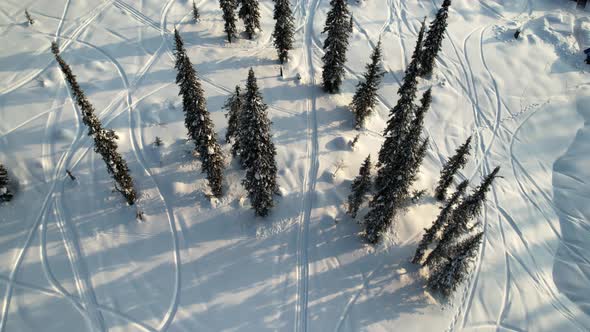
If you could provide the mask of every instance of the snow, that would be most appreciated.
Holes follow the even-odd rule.
[[[433,86],[433,104],[424,121],[431,145],[415,188],[430,192],[399,218],[384,244],[371,248],[357,236],[362,227],[344,213],[350,185],[367,154],[377,155],[387,117],[412,51],[422,17],[433,18],[441,0],[372,0],[350,5],[355,21],[341,93],[330,96],[321,90],[322,32],[329,1],[293,1],[297,41],[281,80],[271,37],[273,0],[261,0],[261,31],[253,41],[242,38],[227,44],[217,1],[197,1],[201,20],[192,24],[192,1],[70,0],[25,2],[6,0],[0,4],[0,162],[7,167],[16,187],[14,200],[0,205],[0,331],[194,331],[198,330],[399,331],[463,330],[570,331],[590,329],[589,211],[590,83],[582,49],[590,47],[588,11],[577,11],[573,1],[538,0],[452,1],[449,28],[432,78],[420,81],[420,92]],[[223,198],[208,200],[207,181],[188,141],[175,79],[172,30],[177,26],[203,85],[216,130],[222,138],[227,124],[221,108],[237,83],[244,87],[249,67],[253,67],[272,122],[281,192],[269,218],[255,218],[240,182],[244,175],[235,160],[228,164]],[[473,187],[496,166],[502,167],[481,219],[486,234],[473,274],[448,305],[442,305],[424,290],[424,272],[409,262],[424,229],[435,220],[439,207],[431,197],[442,163],[471,134],[474,138],[471,160],[457,180],[470,179]],[[97,153],[48,46],[55,39],[105,127],[117,131],[119,150],[128,163],[140,196],[137,207],[126,206]],[[357,135],[348,106],[378,36],[382,37],[386,72],[373,115],[369,117],[353,152],[345,143]],[[167,144],[156,149],[148,147],[157,135]],[[25,5],[36,23],[25,25]],[[336,178],[331,176],[339,160],[345,161]],[[144,212],[144,222],[136,221],[136,208]],[[517,26],[523,29],[518,41],[512,37]],[[71,170],[78,180],[70,181],[65,170]],[[357,220],[368,211],[364,205]]]

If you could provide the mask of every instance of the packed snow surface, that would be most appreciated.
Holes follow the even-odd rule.
[[[374,159],[383,139],[381,134],[414,45],[422,17],[432,19],[442,0],[368,0],[350,3],[354,24],[342,93],[330,96],[320,89],[323,28],[329,0],[293,0],[297,41],[281,78],[271,37],[273,0],[261,0],[262,30],[253,42],[242,37],[232,44],[226,43],[218,2],[197,0],[201,20],[194,25],[189,0],[47,0],[29,1],[1,0],[0,7],[0,161],[9,171],[16,193],[12,202],[0,205],[0,331],[260,331],[264,330],[325,331],[578,331],[590,330],[590,127],[590,66],[584,64],[582,50],[590,46],[590,11],[575,10],[575,2],[563,0],[455,0],[451,6],[448,31],[433,77],[420,81],[420,92],[433,87],[433,104],[424,124],[431,143],[416,189],[427,189],[430,193],[398,219],[383,245],[368,247],[358,235],[362,228],[343,212],[351,181],[369,152]],[[269,218],[255,218],[240,182],[244,172],[228,158],[224,197],[210,201],[206,180],[186,138],[181,102],[175,82],[172,30],[178,28],[205,89],[209,109],[221,140],[227,127],[222,105],[237,84],[244,86],[248,68],[253,67],[271,118],[279,172],[280,196]],[[424,229],[435,219],[439,206],[431,196],[442,164],[469,135],[474,137],[471,161],[456,180],[469,179],[472,187],[497,165],[502,168],[480,219],[486,234],[471,278],[445,306],[424,291],[423,272],[408,262]],[[55,39],[105,127],[116,130],[120,150],[130,166],[140,197],[137,206],[126,206],[96,152],[49,47]],[[357,135],[347,106],[379,35],[383,40],[385,76],[377,106],[353,151],[347,143]],[[24,21],[26,8],[36,22],[30,26]],[[158,135],[164,143],[159,148],[152,143]],[[143,221],[136,219],[136,207],[144,213]],[[513,39],[515,29],[523,30],[518,40]],[[65,171],[70,170],[78,180],[71,181]]]

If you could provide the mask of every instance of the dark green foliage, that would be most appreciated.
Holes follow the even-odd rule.
[[[196,6],[195,2],[193,1],[192,5],[193,17],[194,22],[197,23],[200,17],[200,15],[197,7]]]
[[[233,38],[236,36],[237,32],[235,11],[237,7],[236,5],[236,1],[232,0],[220,0],[220,6],[222,10],[222,15],[224,22],[224,30],[227,36],[228,42],[231,43]]]
[[[428,289],[433,292],[440,293],[446,299],[468,278],[471,267],[475,261],[482,241],[483,233],[478,233],[457,244],[450,250],[452,255],[448,261],[439,268],[431,271],[427,283]]]
[[[206,172],[209,185],[214,196],[218,197],[222,196],[222,188],[224,161],[221,149],[218,143],[213,123],[207,110],[206,100],[199,80],[190,60],[187,55],[181,37],[176,29],[174,30],[176,45],[175,51],[176,61],[175,67],[178,71],[176,81],[180,88],[179,96],[182,95],[183,105],[183,110],[185,114],[185,126],[188,131],[188,137],[195,143],[195,148],[199,155],[202,163],[202,172]]]
[[[132,205],[135,203],[137,196],[131,176],[127,165],[125,161],[117,151],[118,147],[116,141],[118,137],[113,130],[103,128],[101,122],[95,114],[94,108],[87,99],[84,93],[77,82],[76,78],[68,64],[61,58],[57,44],[53,42],[51,49],[71,89],[74,98],[82,114],[83,123],[88,127],[88,135],[93,136],[94,140],[94,148],[95,152],[99,153],[105,162],[108,173],[112,175],[115,181],[115,187],[125,198],[128,204]]]
[[[331,9],[327,15],[324,29],[322,33],[328,33],[323,45],[325,53],[322,59],[323,62],[322,83],[325,90],[330,93],[334,93],[338,92],[341,85],[344,74],[344,65],[346,61],[346,53],[349,43],[348,39],[351,33],[349,23],[349,11],[345,0],[330,0]]]
[[[358,211],[363,202],[366,195],[370,190],[372,186],[371,175],[371,166],[370,154],[365,160],[359,171],[359,175],[356,177],[351,186],[351,193],[348,198],[348,209],[347,213],[351,215],[354,219]]]
[[[351,110],[355,114],[356,129],[360,129],[364,124],[366,117],[370,115],[377,101],[377,91],[383,77],[384,73],[382,66],[381,40],[380,39],[371,56],[371,63],[366,64],[366,71],[363,75],[364,77],[364,81],[358,83],[356,91],[350,106]]]
[[[13,197],[13,193],[9,190],[8,186],[9,182],[8,174],[6,169],[1,163],[0,166],[0,202],[5,202],[10,201]]]
[[[433,244],[447,223],[448,219],[456,205],[464,194],[469,182],[465,179],[457,188],[456,192],[451,197],[444,208],[442,208],[437,218],[430,228],[426,229],[421,241],[418,246],[411,262],[415,264],[420,264],[424,256],[425,251],[429,245]]]
[[[451,4],[451,0],[444,0],[442,6],[438,12],[435,19],[431,24],[424,45],[424,49],[421,56],[421,69],[420,76],[427,76],[431,74],[433,70],[436,57],[442,46],[442,42],[447,28],[448,11]]]
[[[288,60],[288,52],[293,48],[294,36],[294,29],[293,16],[289,0],[275,0],[274,17],[276,21],[273,33],[274,45],[276,47],[280,63],[282,64]]]
[[[239,10],[238,15],[244,23],[246,29],[246,33],[249,39],[253,39],[257,29],[260,29],[260,19],[259,4],[258,0],[240,0],[241,6]]]
[[[267,106],[264,102],[258,88],[254,72],[251,68],[247,78],[246,92],[243,102],[243,106],[239,116],[239,127],[240,155],[242,164],[246,170],[246,177],[242,182],[248,193],[249,199],[256,214],[260,216],[266,216],[274,205],[274,195],[279,190],[276,182],[277,168],[275,159],[276,151],[270,131],[271,124],[267,114]]]
[[[465,143],[460,146],[456,151],[455,155],[449,159],[449,160],[443,167],[440,174],[440,178],[437,186],[435,190],[435,196],[439,201],[443,201],[446,197],[446,192],[448,188],[453,182],[453,178],[456,173],[461,169],[462,169],[467,162],[467,157],[470,153],[470,143],[472,138],[473,137],[469,136]]]
[[[453,212],[449,219],[438,244],[432,252],[428,256],[424,264],[428,266],[430,270],[435,270],[444,264],[451,255],[450,251],[454,242],[455,242],[470,231],[469,225],[472,219],[480,215],[484,203],[486,198],[486,195],[498,173],[500,168],[496,167],[491,173],[486,176],[480,185],[474,191],[471,195],[465,198]]]
[[[232,147],[231,152],[234,157],[238,154],[240,150],[239,131],[239,119],[243,101],[240,92],[240,87],[236,85],[235,91],[227,100],[223,107],[225,109],[229,112],[224,116],[228,117],[228,125],[225,138],[227,143],[232,142]]]

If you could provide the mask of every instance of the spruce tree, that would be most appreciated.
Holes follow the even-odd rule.
[[[194,143],[202,163],[201,167],[203,172],[207,174],[209,185],[214,196],[218,197],[222,196],[223,167],[224,162],[221,149],[218,143],[213,123],[207,110],[206,100],[199,80],[190,60],[187,55],[181,38],[176,28],[174,32],[175,36],[176,46],[175,50],[176,62],[175,67],[178,71],[176,81],[180,88],[179,96],[182,95],[183,105],[183,110],[185,114],[185,125],[188,131],[188,136]]]
[[[230,96],[222,108],[229,110],[225,117],[228,117],[228,125],[225,138],[227,143],[232,142],[232,147],[231,152],[234,157],[238,154],[240,149],[239,138],[239,119],[242,106],[242,97],[240,94],[240,87],[236,85],[234,93]]]
[[[196,6],[195,2],[193,1],[192,5],[193,17],[194,22],[197,23],[200,17],[200,15],[197,7]]]
[[[443,265],[439,268],[431,272],[427,282],[427,286],[430,291],[440,293],[444,298],[448,298],[458,287],[462,283],[468,278],[472,266],[476,259],[480,246],[483,237],[483,233],[478,233],[461,242],[452,249],[453,256]]]
[[[442,46],[442,42],[447,28],[448,11],[451,4],[451,0],[444,0],[442,6],[439,10],[435,18],[431,24],[424,45],[424,49],[421,58],[421,71],[420,76],[427,76],[431,74],[433,70],[436,57]]]
[[[419,31],[417,40],[415,48],[412,55],[411,62],[413,62],[417,64],[417,69],[418,77],[421,72],[421,63],[423,51],[424,43],[424,39],[426,22],[426,18],[425,16],[423,20],[421,23],[421,27]]]
[[[0,202],[4,202],[9,201],[11,200],[13,196],[12,192],[8,189],[9,179],[8,174],[6,169],[1,163],[0,165]]]
[[[486,195],[490,188],[499,171],[500,167],[496,167],[491,173],[486,176],[482,182],[474,191],[471,195],[464,199],[454,211],[449,219],[438,244],[432,252],[430,253],[425,261],[424,265],[428,265],[430,270],[434,270],[445,264],[450,256],[451,245],[459,239],[470,230],[469,224],[473,218],[479,216],[486,198]]]
[[[442,208],[438,216],[430,228],[426,229],[421,241],[420,242],[412,259],[412,263],[416,264],[420,264],[424,256],[425,251],[437,238],[438,234],[442,231],[448,220],[454,208],[464,194],[469,182],[466,180],[459,184],[456,190],[447,203],[444,208]]]
[[[446,197],[446,192],[449,186],[452,184],[454,175],[456,174],[458,170],[462,169],[467,162],[467,157],[470,153],[470,144],[472,137],[470,136],[465,143],[460,146],[456,151],[455,155],[449,159],[449,160],[443,167],[440,174],[440,178],[437,186],[435,190],[435,196],[439,201],[443,201]]]
[[[346,61],[346,53],[349,43],[348,39],[351,33],[349,25],[349,11],[345,0],[330,0],[331,9],[327,15],[324,29],[322,33],[327,33],[327,37],[324,42],[323,47],[325,53],[321,60],[324,62],[322,76],[323,86],[326,91],[330,93],[334,93],[338,92],[341,85],[344,74],[344,65]]]
[[[257,29],[260,29],[260,19],[259,4],[258,0],[240,0],[241,6],[239,10],[238,15],[244,23],[246,29],[246,33],[249,39],[253,39]]]
[[[246,87],[246,93],[244,97],[242,109],[239,116],[239,137],[241,148],[240,155],[242,164],[246,170],[246,177],[242,182],[247,191],[253,208],[258,216],[266,216],[274,204],[274,195],[279,190],[276,182],[277,168],[275,159],[276,153],[270,130],[271,123],[267,114],[267,107],[259,91],[254,72],[250,67]]]
[[[371,56],[371,63],[366,64],[366,73],[363,74],[364,77],[364,81],[358,83],[356,91],[350,106],[351,111],[355,114],[356,129],[360,129],[364,124],[366,117],[370,115],[376,103],[377,91],[383,77],[384,73],[382,66],[381,40],[380,39]]]
[[[348,214],[355,218],[360,206],[363,202],[366,195],[370,190],[372,185],[371,176],[371,160],[369,155],[365,160],[359,171],[359,175],[353,180],[351,187],[351,193],[348,198]]]
[[[27,9],[25,9],[25,16],[29,25],[33,25],[34,23],[34,21],[31,16]]]
[[[227,36],[228,42],[231,43],[233,38],[237,35],[236,20],[235,12],[236,8],[236,0],[220,0],[220,6],[222,10],[222,15],[224,22],[224,30]]]
[[[133,205],[137,197],[133,182],[126,162],[117,151],[118,147],[116,141],[118,137],[114,131],[109,129],[104,129],[100,121],[96,115],[93,107],[88,100],[77,82],[76,78],[68,64],[62,59],[57,45],[54,41],[50,47],[72,91],[74,98],[82,113],[82,118],[83,122],[88,128],[88,135],[93,136],[94,140],[94,151],[100,154],[106,165],[108,173],[113,176],[115,183],[115,189],[123,195],[129,205]]]
[[[275,0],[274,14],[274,18],[276,21],[273,33],[274,43],[277,50],[279,61],[282,64],[288,60],[288,52],[293,48],[294,38],[294,20],[289,0]]]

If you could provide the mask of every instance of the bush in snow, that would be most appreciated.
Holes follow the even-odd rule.
[[[33,25],[34,23],[34,21],[31,16],[27,9],[25,9],[25,16],[29,25]]]
[[[370,192],[372,186],[371,173],[371,160],[369,155],[365,160],[359,171],[359,175],[355,178],[351,186],[351,193],[348,198],[348,209],[347,213],[351,215],[354,219],[358,211],[364,200],[366,195]]]
[[[9,180],[6,168],[1,164],[0,165],[0,202],[10,201],[12,199],[13,195],[9,189],[8,186]]]
[[[176,60],[175,68],[178,70],[176,81],[180,88],[180,92],[183,102],[183,110],[185,114],[185,125],[188,131],[189,139],[192,139],[195,144],[195,149],[198,153],[202,163],[201,167],[203,172],[207,174],[208,183],[214,196],[219,197],[222,195],[222,189],[224,160],[221,149],[218,143],[214,127],[207,109],[206,100],[199,80],[190,60],[187,55],[181,38],[176,28],[174,32],[175,36],[176,46],[175,52]]]
[[[344,65],[346,61],[346,53],[349,43],[348,39],[351,33],[349,26],[349,11],[345,0],[330,0],[331,10],[328,12],[323,33],[327,33],[327,37],[324,42],[323,47],[325,53],[321,60],[324,62],[322,76],[324,89],[330,93],[334,93],[338,92],[344,76]]]
[[[197,23],[200,17],[200,15],[197,7],[196,6],[195,2],[193,0],[192,7],[193,19],[195,23]]]
[[[114,131],[109,129],[104,129],[100,121],[96,115],[93,107],[88,100],[78,83],[68,64],[61,58],[57,44],[54,41],[50,47],[72,91],[74,98],[82,113],[82,119],[84,123],[88,128],[88,134],[94,137],[94,151],[100,154],[106,165],[108,173],[113,176],[115,183],[115,189],[123,195],[129,205],[133,205],[138,197],[126,162],[117,150],[118,147],[116,141],[118,137]]]
[[[267,114],[267,106],[264,102],[258,88],[254,72],[251,67],[249,71],[243,105],[239,119],[239,138],[241,147],[240,154],[242,164],[246,170],[246,177],[242,182],[248,193],[249,198],[256,214],[260,216],[266,216],[274,204],[274,196],[279,190],[276,182],[277,168],[275,159],[276,151],[270,131],[271,124]]]

